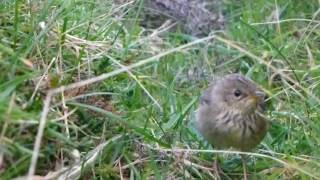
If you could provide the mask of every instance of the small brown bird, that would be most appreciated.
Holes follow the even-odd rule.
[[[200,98],[200,104],[196,116],[197,121],[196,124],[198,130],[206,140],[216,148],[221,149],[226,149],[233,148],[242,151],[249,151],[259,144],[267,133],[267,122],[264,116],[264,97],[265,95],[262,90],[257,87],[252,81],[239,74],[230,74],[216,80],[205,90]],[[244,175],[244,179],[247,179],[245,161],[243,156],[241,156],[243,165]],[[217,172],[217,157],[215,160],[215,169]]]

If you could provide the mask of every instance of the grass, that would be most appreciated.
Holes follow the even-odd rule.
[[[0,119],[0,179],[11,179],[28,175],[54,178],[107,179],[122,179],[126,178],[139,179],[189,179],[194,178],[211,179],[216,177],[210,168],[215,154],[220,154],[222,171],[231,179],[241,179],[243,175],[239,152],[214,150],[199,136],[194,128],[194,114],[201,91],[206,88],[212,76],[233,72],[239,72],[251,78],[269,94],[267,116],[270,123],[269,132],[264,140],[250,156],[247,163],[250,179],[319,179],[320,174],[317,170],[320,166],[320,126],[319,105],[320,59],[319,2],[314,0],[307,3],[293,0],[257,1],[243,1],[229,0],[223,1],[226,29],[222,32],[213,32],[208,37],[197,39],[177,30],[173,32],[166,29],[144,29],[139,23],[143,14],[143,1],[127,1],[117,4],[112,1],[66,1],[54,0],[39,2],[38,1],[3,1],[0,5]]]

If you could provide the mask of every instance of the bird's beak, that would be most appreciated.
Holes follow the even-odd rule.
[[[262,92],[260,91],[256,91],[251,95],[250,100],[250,104],[254,106],[257,106],[259,100],[264,98],[265,94]]]
[[[256,98],[262,98],[263,99],[265,95],[265,93],[261,91],[255,91],[254,94]]]
[[[254,106],[255,107],[257,105],[258,97],[254,95],[253,94],[250,98],[250,103],[252,108]]]

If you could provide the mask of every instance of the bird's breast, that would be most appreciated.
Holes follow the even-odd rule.
[[[262,140],[266,133],[267,125],[265,119],[254,112],[250,115],[245,115],[238,113],[223,110],[218,113],[209,114],[211,112],[200,113],[202,114],[197,115],[198,125],[198,129],[199,131],[209,143],[213,144],[217,148],[233,148],[246,151],[251,149],[255,147]]]

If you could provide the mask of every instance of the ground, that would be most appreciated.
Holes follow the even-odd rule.
[[[37,177],[95,179],[194,179],[211,179],[215,177],[212,167],[214,156],[218,153],[224,178],[239,179],[243,178],[241,160],[237,151],[216,151],[199,136],[194,127],[194,115],[197,108],[199,95],[208,85],[213,76],[234,72],[239,72],[256,82],[268,95],[267,118],[270,123],[269,132],[261,144],[254,150],[248,154],[247,167],[250,179],[318,179],[320,164],[320,126],[319,107],[320,57],[319,2],[315,0],[306,2],[294,0],[256,1],[223,0],[220,7],[224,16],[224,30],[211,30],[207,36],[196,37],[186,33],[180,27],[168,31],[169,22],[156,29],[142,27],[144,9],[142,1],[132,1],[90,0],[11,1],[3,0],[0,6],[0,169],[0,179],[9,179],[28,176],[33,178]]]

